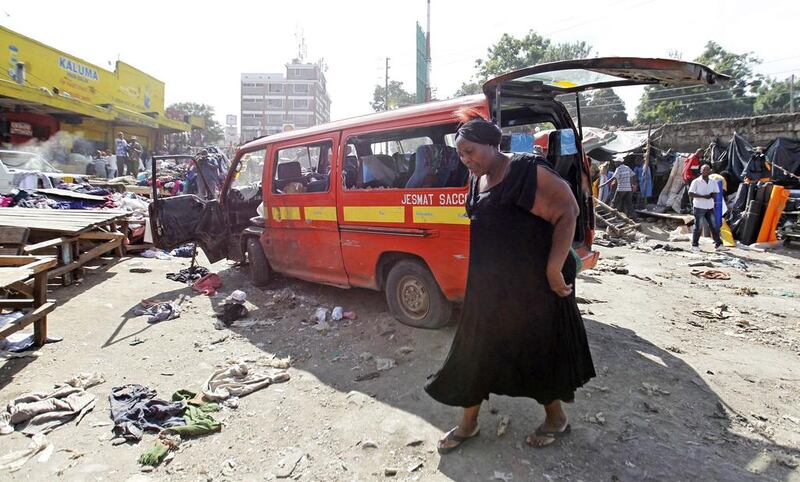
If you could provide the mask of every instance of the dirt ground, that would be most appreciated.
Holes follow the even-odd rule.
[[[32,390],[46,390],[80,372],[101,371],[107,381],[88,390],[99,398],[96,408],[78,425],[68,423],[48,435],[56,450],[46,462],[30,461],[16,473],[0,475],[5,480],[277,480],[281,474],[302,481],[401,480],[513,481],[742,480],[800,481],[800,250],[781,249],[767,253],[734,249],[721,256],[704,243],[702,253],[688,252],[688,242],[668,243],[687,251],[652,250],[669,229],[649,224],[649,240],[631,246],[604,248],[598,269],[581,273],[577,288],[598,376],[577,393],[576,403],[567,407],[574,432],[545,450],[529,448],[523,440],[543,419],[543,411],[530,400],[493,396],[480,414],[481,436],[450,455],[439,456],[435,449],[436,440],[457,422],[459,411],[430,400],[421,387],[444,360],[455,328],[427,332],[400,325],[388,314],[383,294],[360,289],[344,290],[279,277],[263,290],[248,285],[246,270],[223,261],[212,266],[224,281],[216,297],[203,296],[164,276],[188,264],[188,260],[128,259],[89,271],[81,284],[51,291],[60,304],[49,320],[50,333],[65,339],[41,348],[40,356],[7,360],[0,370],[0,403]],[[243,359],[256,369],[275,357],[291,357],[290,381],[265,388],[241,399],[237,409],[225,408],[214,416],[224,422],[222,432],[184,441],[172,459],[150,472],[141,470],[136,458],[156,437],[148,433],[139,445],[112,445],[108,398],[112,387],[134,382],[156,389],[162,399],[182,388],[196,390],[229,356]],[[215,329],[211,311],[234,289],[246,290],[251,314],[240,327]],[[131,312],[141,299],[177,300],[183,308],[180,318],[151,325]],[[353,310],[359,318],[330,323],[328,331],[314,328],[313,313],[319,307]],[[0,456],[25,445],[28,439],[17,433],[0,438]],[[717,269],[730,275],[730,280],[709,280],[691,275],[691,271]],[[397,366],[377,373],[375,357],[395,359]],[[497,428],[504,416],[511,421],[506,433],[498,437]],[[688,263],[711,260],[713,267],[689,267]],[[151,267],[151,273],[132,273],[131,267]]]

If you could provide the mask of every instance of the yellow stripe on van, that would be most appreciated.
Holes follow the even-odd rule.
[[[278,221],[299,220],[301,219],[299,207],[272,207],[272,214],[273,220]]]
[[[315,206],[313,207],[304,207],[304,214],[305,220],[318,221],[330,221],[337,222],[337,214],[336,207]]]
[[[418,223],[460,224],[469,224],[470,220],[463,206],[413,206],[413,222]]]
[[[346,206],[344,209],[344,218],[345,222],[369,222],[392,223],[405,223],[405,210],[404,206]]]

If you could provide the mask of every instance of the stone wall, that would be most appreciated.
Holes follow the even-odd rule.
[[[727,146],[733,133],[737,132],[742,135],[755,146],[761,145],[765,146],[776,137],[785,137],[793,139],[800,139],[800,113],[793,114],[777,114],[744,118],[708,120],[669,124],[664,125],[661,139],[656,145],[663,149],[670,149],[680,152],[692,152],[698,148],[706,148],[711,141],[716,140],[723,146]],[[625,130],[646,130],[648,126],[636,126]]]

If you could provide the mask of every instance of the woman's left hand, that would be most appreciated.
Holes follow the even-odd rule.
[[[551,290],[561,297],[567,297],[573,292],[573,284],[566,284],[565,280],[561,271],[559,270],[548,270],[547,277]]]

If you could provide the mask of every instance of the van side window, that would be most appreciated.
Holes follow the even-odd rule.
[[[351,136],[347,139],[346,150],[343,166],[343,185],[345,189],[404,189],[457,188],[465,186],[468,176],[467,168],[461,163],[456,150],[451,143],[458,124],[452,123]]]
[[[330,170],[333,146],[330,140],[316,143],[282,149],[276,153],[275,166],[273,175],[272,192],[279,194],[287,194],[323,192],[329,192]]]
[[[260,189],[262,178],[265,159],[266,149],[250,152],[243,154],[241,159],[237,167],[237,171],[231,185],[232,188],[239,188],[251,185],[256,186]]]

